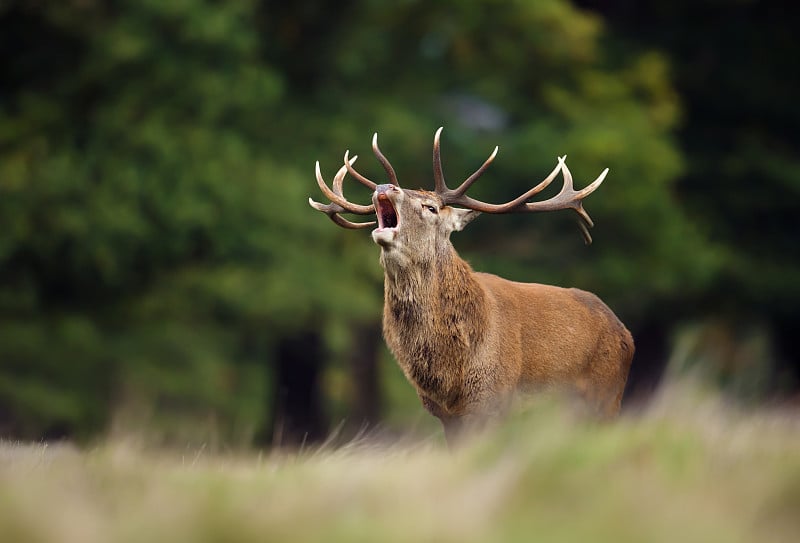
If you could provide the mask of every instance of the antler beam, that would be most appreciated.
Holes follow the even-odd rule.
[[[435,135],[433,149],[433,163],[435,190],[446,205],[456,205],[481,212],[497,214],[510,213],[520,213],[573,209],[580,217],[579,223],[586,245],[590,244],[592,240],[588,230],[594,224],[582,205],[582,200],[598,188],[605,178],[609,170],[605,169],[596,180],[586,187],[578,191],[574,189],[572,175],[565,163],[566,156],[558,158],[558,164],[544,180],[517,198],[502,204],[493,204],[477,200],[466,195],[466,191],[484,172],[494,159],[498,151],[498,146],[479,169],[462,183],[456,190],[449,189],[446,185],[442,169],[440,151],[440,136],[442,129],[440,126]],[[560,170],[564,175],[564,183],[558,194],[547,200],[536,202],[528,202],[529,199],[548,187],[557,176]]]
[[[331,204],[322,204],[309,198],[309,204],[314,208],[326,214],[339,226],[350,229],[359,229],[371,227],[377,223],[373,221],[360,223],[352,222],[341,217],[340,213],[351,213],[359,215],[367,215],[375,213],[374,205],[361,205],[350,202],[343,196],[343,179],[352,163],[356,161],[357,155],[346,162],[338,171],[333,180],[333,189],[327,186],[321,174],[319,162],[317,160],[315,171],[318,184],[323,193],[331,200]]]

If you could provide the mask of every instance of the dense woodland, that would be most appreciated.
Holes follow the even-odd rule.
[[[800,85],[796,73],[798,5],[753,1],[444,1],[440,2],[213,0],[0,0],[0,437],[94,439],[110,432],[145,429],[164,440],[210,440],[238,446],[323,438],[342,420],[356,428],[386,420],[387,412],[420,410],[386,352],[381,338],[382,272],[368,231],[343,231],[307,205],[308,195],[320,200],[313,169],[316,159],[330,180],[346,149],[361,156],[360,169],[374,179],[383,175],[368,146],[374,131],[406,187],[431,186],[431,136],[442,124],[444,172],[453,180],[470,174],[498,144],[500,155],[471,193],[486,201],[506,201],[539,182],[566,153],[578,187],[591,181],[607,166],[612,173],[585,205],[595,221],[594,244],[586,248],[571,213],[480,217],[453,242],[474,267],[513,279],[580,287],[598,293],[634,333],[638,348],[627,393],[629,406],[646,400],[666,374],[688,371],[744,403],[796,399],[799,377],[800,247],[793,232],[800,207]],[[367,203],[368,190],[350,182],[349,198]]]

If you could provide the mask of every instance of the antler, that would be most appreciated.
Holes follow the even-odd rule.
[[[320,190],[331,200],[330,204],[324,205],[309,198],[309,204],[316,209],[327,214],[337,225],[351,229],[366,228],[374,225],[375,221],[360,223],[351,222],[343,218],[338,214],[345,212],[363,215],[375,213],[374,205],[365,206],[349,202],[342,193],[342,185],[344,177],[348,172],[356,179],[371,190],[375,190],[378,185],[355,170],[351,165],[356,161],[357,156],[350,158],[348,149],[344,155],[344,164],[337,173],[333,182],[333,191],[329,188],[321,176],[319,162],[316,163],[316,176]],[[377,139],[378,135],[376,131],[373,137],[372,144],[373,151],[386,172],[390,183],[399,186],[395,171],[388,160],[379,149]]]
[[[373,134],[372,145],[373,151],[377,158],[384,168],[391,184],[399,186],[396,174],[388,159],[383,155],[378,146],[378,135],[377,132]],[[350,174],[373,191],[378,185],[362,175],[353,168],[352,167],[352,162],[348,160],[349,150],[345,152],[344,159],[345,166]]]
[[[480,201],[465,195],[466,190],[484,173],[495,157],[498,151],[498,146],[481,167],[454,190],[448,188],[445,182],[440,158],[440,136],[442,129],[441,127],[435,133],[433,151],[433,165],[435,185],[435,191],[446,205],[456,205],[486,213],[518,213],[572,209],[581,217],[579,223],[586,245],[591,244],[592,238],[587,229],[593,226],[593,222],[582,205],[582,200],[598,188],[608,173],[607,167],[594,182],[579,191],[574,190],[572,175],[565,163],[566,156],[558,158],[559,163],[555,168],[542,182],[518,197],[504,204],[493,204]],[[564,184],[557,195],[547,200],[535,202],[526,201],[543,190],[552,183],[560,170],[564,174]]]
[[[343,179],[351,165],[356,161],[357,155],[348,160],[346,152],[345,157],[346,163],[338,171],[333,180],[333,189],[328,187],[321,175],[319,161],[317,161],[315,171],[318,184],[323,193],[331,200],[331,204],[320,204],[309,197],[309,204],[314,208],[326,214],[338,225],[345,228],[354,229],[367,228],[374,225],[375,221],[360,223],[349,221],[340,216],[340,213],[346,212],[361,215],[367,215],[375,213],[374,205],[361,205],[350,202],[344,197],[342,190]],[[374,184],[370,188],[374,189]]]

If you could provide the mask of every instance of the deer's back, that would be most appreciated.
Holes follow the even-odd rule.
[[[492,317],[487,334],[487,349],[484,353],[485,361],[508,369],[507,379],[523,388],[562,382],[576,385],[617,387],[621,378],[623,386],[633,353],[633,343],[629,332],[610,309],[595,295],[582,290],[532,283],[520,283],[506,280],[491,274],[477,273],[476,278],[484,289],[494,310],[488,312]]]

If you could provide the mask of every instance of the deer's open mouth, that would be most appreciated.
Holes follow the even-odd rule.
[[[399,222],[399,217],[393,204],[386,194],[378,194],[377,198],[376,213],[378,221],[378,225],[379,229],[390,228],[396,228]]]

